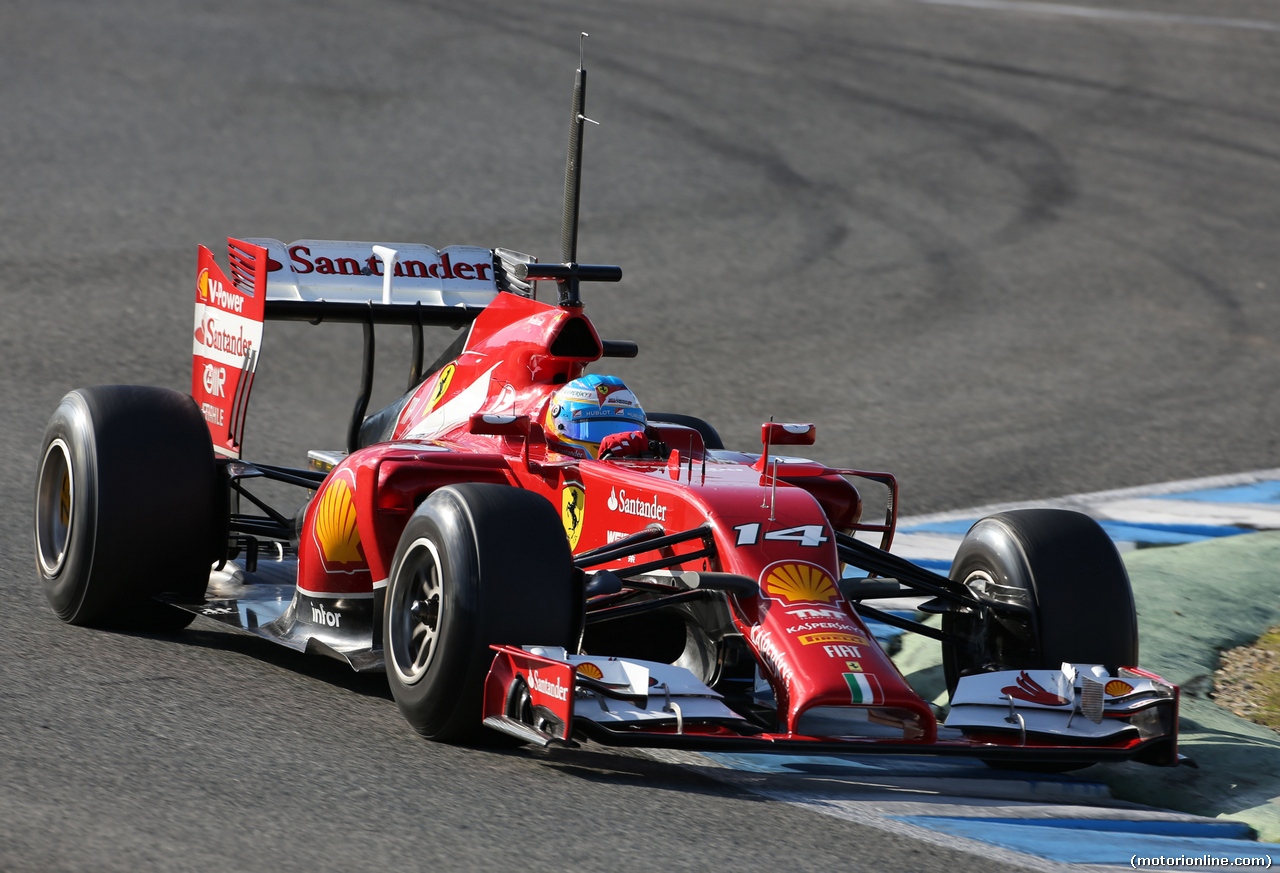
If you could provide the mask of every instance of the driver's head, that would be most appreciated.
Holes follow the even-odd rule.
[[[597,457],[601,439],[611,434],[644,429],[646,420],[645,413],[634,395],[617,376],[588,375],[566,383],[552,395],[546,419],[546,431],[552,439],[581,448],[593,458]]]

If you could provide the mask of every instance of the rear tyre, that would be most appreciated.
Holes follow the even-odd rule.
[[[1113,543],[1097,522],[1081,513],[1054,509],[1030,509],[1000,513],[978,521],[967,534],[953,562],[951,576],[983,599],[1025,605],[1027,615],[1022,621],[989,612],[984,620],[973,614],[944,613],[942,630],[962,637],[964,645],[943,647],[943,664],[948,690],[953,693],[960,677],[973,673],[1021,669],[1057,669],[1063,662],[1104,665],[1110,671],[1138,663],[1138,639],[1136,611],[1127,572]]]
[[[184,601],[202,597],[215,556],[214,519],[216,480],[211,439],[203,418],[191,397],[163,388],[132,386],[101,386],[68,392],[50,419],[44,437],[36,488],[34,530],[37,571],[46,597],[57,616],[70,624],[169,632],[186,626],[195,616],[152,599],[166,593]]]
[[[943,665],[948,691],[953,694],[960,677],[974,673],[1022,669],[1058,669],[1062,663],[1102,664],[1113,674],[1118,667],[1138,664],[1138,639],[1136,611],[1127,572],[1113,543],[1096,521],[1080,513],[1050,508],[1008,511],[980,520],[968,532],[953,562],[951,578],[961,582],[981,598],[1026,605],[1026,617],[1021,620],[989,613],[984,620],[972,614],[944,613],[942,629],[966,640],[962,646],[943,646]],[[991,769],[1062,772],[1088,766],[1083,764],[1026,763],[986,760]]]
[[[578,630],[581,596],[561,518],[549,502],[536,494],[503,485],[471,483],[444,487],[432,493],[411,516],[397,547],[388,583],[383,624],[383,641],[387,678],[398,707],[413,728],[426,739],[451,742],[487,740],[481,724],[483,683],[493,661],[492,644],[561,646],[572,649]]]

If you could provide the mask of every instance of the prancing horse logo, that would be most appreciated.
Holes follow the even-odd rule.
[[[579,486],[570,484],[565,486],[562,493],[562,520],[571,550],[576,549],[581,533],[584,518],[585,500],[585,491]]]

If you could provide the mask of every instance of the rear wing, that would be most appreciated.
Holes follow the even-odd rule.
[[[414,358],[410,374],[410,389],[422,377],[423,325],[459,328],[471,323],[502,290],[532,298],[536,286],[522,275],[536,258],[507,250],[456,245],[438,250],[426,245],[337,241],[303,240],[288,245],[273,239],[228,240],[230,277],[221,270],[209,249],[200,245],[198,253],[191,393],[206,418],[216,453],[228,458],[240,458],[247,404],[261,348],[264,320],[359,323],[365,328],[364,370],[349,437],[352,448],[372,390],[374,324],[408,325],[414,329]]]

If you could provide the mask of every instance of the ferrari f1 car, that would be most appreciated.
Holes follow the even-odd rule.
[[[40,458],[33,524],[38,573],[56,615],[73,624],[179,630],[199,615],[297,650],[339,658],[360,671],[384,671],[397,704],[413,728],[431,740],[458,741],[502,734],[542,746],[580,742],[698,749],[957,754],[1003,764],[1060,767],[1123,759],[1175,765],[1178,689],[1139,667],[1135,608],[1125,568],[1105,533],[1087,516],[1056,510],[1005,511],[972,526],[946,578],[890,553],[898,513],[897,484],[889,473],[834,467],[790,454],[815,442],[814,425],[765,422],[751,451],[728,451],[710,423],[687,415],[645,412],[619,379],[586,373],[604,359],[637,355],[635,343],[601,339],[581,304],[580,283],[621,279],[620,267],[578,263],[577,242],[585,71],[578,69],[572,109],[561,263],[547,263],[501,248],[320,241],[229,240],[226,272],[204,246],[198,254],[191,396],[156,387],[89,387],[67,393],[49,422]],[[256,463],[240,457],[248,405],[267,320],[360,323],[366,336],[362,380],[344,451],[311,451],[305,468]],[[936,639],[941,645],[950,705],[936,708],[913,690],[869,629],[868,620]],[[376,325],[408,325],[415,339],[408,391],[393,404],[368,416]],[[423,330],[430,325],[466,329],[437,362],[423,367]],[[308,496],[298,513],[281,512],[260,495],[264,480],[296,487]],[[556,304],[537,300],[538,282],[554,284]],[[872,489],[885,513],[863,518]]]

